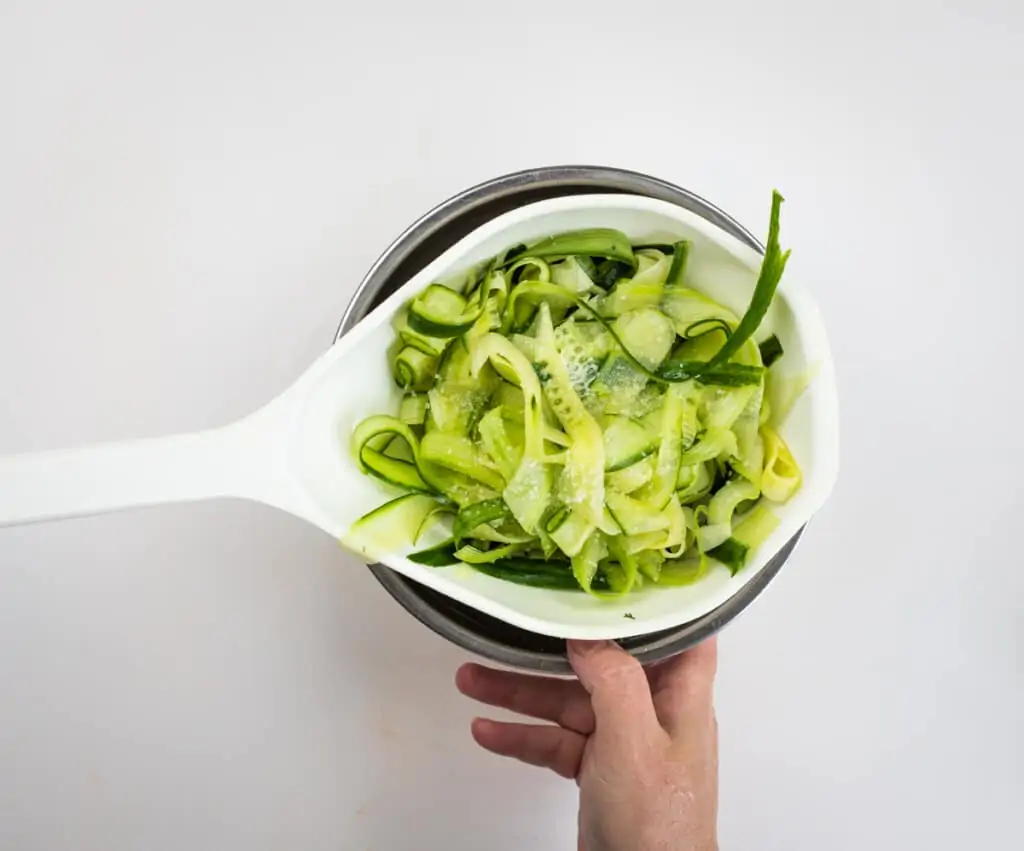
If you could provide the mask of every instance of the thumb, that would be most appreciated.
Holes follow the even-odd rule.
[[[637,728],[653,730],[660,728],[646,674],[638,661],[612,641],[587,642],[583,641],[567,641],[569,660],[581,683],[590,695],[598,732],[604,726],[625,734]]]

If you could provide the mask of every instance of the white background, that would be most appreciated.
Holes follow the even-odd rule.
[[[285,387],[328,343],[356,283],[380,251],[418,214],[466,185],[524,166],[582,161],[638,168],[698,191],[761,234],[773,186],[785,192],[784,243],[795,248],[790,270],[815,290],[832,333],[841,389],[843,470],[834,496],[779,579],[723,637],[720,682],[723,848],[744,849],[1021,848],[1024,692],[1021,543],[1021,380],[1024,10],[1018,0],[765,2],[411,3],[71,0],[0,0],[0,453],[209,427],[241,416]],[[450,678],[464,655],[413,622],[330,540],[296,520],[253,505],[207,503],[0,532],[0,849],[56,849],[547,850],[574,848],[575,788],[568,782],[476,752],[466,730],[473,708],[455,694]]]

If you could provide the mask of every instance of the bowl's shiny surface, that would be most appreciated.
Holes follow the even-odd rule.
[[[541,199],[588,193],[626,193],[656,197],[692,211],[757,250],[764,250],[756,238],[722,211],[692,193],[652,177],[620,169],[586,166],[566,166],[535,169],[503,176],[471,188],[442,203],[411,226],[386,250],[363,279],[341,322],[338,337],[437,256],[481,224],[509,210]],[[564,673],[569,671],[563,641],[523,630],[470,608],[406,578],[381,565],[370,566],[376,577],[406,610],[431,629],[460,646],[499,663],[539,672]],[[620,643],[645,664],[675,655],[718,631],[740,612],[761,592],[785,563],[799,539],[800,532],[740,592],[706,616],[672,629],[624,640]]]

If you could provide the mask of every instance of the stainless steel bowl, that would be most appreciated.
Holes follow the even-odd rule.
[[[336,340],[409,278],[478,226],[509,210],[543,199],[577,194],[620,193],[643,195],[673,203],[699,215],[763,254],[763,246],[751,233],[724,212],[693,193],[653,177],[621,169],[590,166],[561,166],[534,169],[502,176],[469,189],[445,201],[414,223],[385,251],[367,273],[345,313],[337,330]],[[465,649],[499,663],[537,672],[566,673],[570,671],[562,640],[522,630],[455,601],[378,564],[369,567],[379,581],[407,611],[432,630]],[[713,634],[743,611],[777,574],[794,549],[804,529],[800,530],[749,584],[723,605],[701,618],[669,630],[626,639],[619,643],[646,665],[678,654]]]

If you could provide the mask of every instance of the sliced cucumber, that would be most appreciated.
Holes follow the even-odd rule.
[[[661,311],[651,308],[644,308],[625,313],[617,318],[613,326],[621,342],[646,369],[654,370],[665,360],[675,343],[676,335],[671,322]]]
[[[425,422],[427,415],[427,398],[424,394],[408,393],[404,395],[399,408],[399,419],[409,425],[421,425]]]
[[[656,469],[657,459],[653,452],[637,463],[606,475],[606,482],[607,488],[621,493],[630,494],[641,488],[653,479]]]
[[[440,284],[432,284],[414,299],[409,308],[408,324],[411,329],[421,334],[437,338],[447,338],[456,337],[468,331],[480,316],[481,310],[478,306],[475,310],[470,309],[464,296]]]
[[[396,534],[416,540],[443,516],[454,515],[451,541],[409,557],[423,564],[440,566],[459,560],[491,576],[539,588],[583,590],[604,599],[646,586],[690,583],[707,574],[710,554],[737,571],[774,526],[766,499],[787,500],[800,485],[800,468],[770,424],[786,413],[784,401],[769,406],[764,388],[777,380],[765,369],[781,351],[776,337],[754,343],[789,257],[778,245],[779,196],[775,194],[763,267],[743,318],[687,285],[689,241],[631,246],[626,235],[607,229],[576,231],[513,247],[422,291],[395,318],[396,345],[388,352],[396,381],[404,390],[396,417],[372,417],[359,425],[352,439],[361,470],[411,494],[355,525],[352,539],[366,543],[367,528],[386,533],[394,516]]]
[[[606,495],[608,509],[617,524],[625,535],[629,536],[664,530],[669,527],[669,520],[661,510],[627,495],[609,491]]]
[[[605,450],[605,472],[614,472],[633,466],[654,452],[658,446],[658,439],[641,423],[626,416],[610,416],[603,419],[602,426]]]

